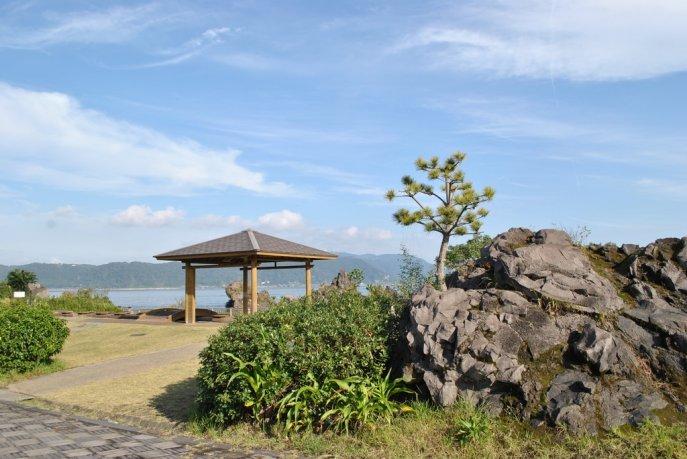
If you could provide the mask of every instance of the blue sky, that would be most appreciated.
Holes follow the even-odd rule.
[[[416,156],[467,152],[465,171],[478,188],[491,184],[497,192],[483,229],[492,235],[512,227],[589,226],[592,241],[639,242],[687,234],[687,27],[687,3],[680,1],[525,1],[322,2],[202,1],[194,2],[4,1],[0,11],[0,263],[48,262],[95,263],[119,260],[151,260],[152,254],[250,227],[329,250],[380,253],[397,252],[401,243],[428,260],[436,255],[439,239],[417,227],[401,228],[390,217],[397,205],[384,202],[383,192],[412,170]]]

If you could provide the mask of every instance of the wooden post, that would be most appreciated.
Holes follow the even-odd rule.
[[[243,272],[243,289],[242,293],[243,303],[243,313],[248,315],[249,311],[249,307],[248,288],[248,267],[244,265]]]
[[[258,278],[257,261],[257,257],[253,257],[251,261],[251,312],[255,314],[258,310]]]
[[[310,299],[311,297],[312,299],[312,262],[313,261],[309,260],[306,262],[305,269],[305,274],[306,294],[306,298]]]
[[[196,320],[196,303],[195,280],[195,268],[191,267],[188,261],[185,266],[185,323],[190,324],[194,324]]]

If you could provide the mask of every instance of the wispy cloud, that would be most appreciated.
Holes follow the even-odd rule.
[[[205,53],[214,46],[223,43],[226,37],[235,31],[228,27],[221,27],[208,29],[201,34],[176,48],[161,51],[160,54],[168,56],[163,59],[150,63],[133,66],[136,68],[149,68],[166,66],[179,64]]]
[[[237,215],[226,216],[214,214],[208,214],[197,217],[187,217],[187,213],[183,210],[170,206],[163,209],[155,210],[145,204],[135,204],[117,212],[108,218],[109,223],[119,226],[142,227],[152,227],[173,226],[182,223],[189,223],[198,228],[224,228],[229,231],[252,227],[273,231],[285,231],[296,230],[304,227],[304,219],[301,214],[287,209],[263,214],[253,220]],[[65,212],[73,211],[73,208],[61,208],[54,212],[61,211]]]
[[[278,70],[283,73],[284,72],[294,73],[295,69],[292,64],[270,57],[243,51],[235,52],[215,52],[210,58],[214,61],[235,68],[254,71]]]
[[[328,234],[338,235],[341,237],[348,239],[359,239],[377,241],[384,240],[388,240],[392,238],[393,234],[391,231],[377,228],[360,228],[357,226],[350,226],[339,231],[331,230],[327,231]]]
[[[240,153],[235,150],[216,150],[187,139],[173,139],[156,131],[111,118],[99,112],[84,108],[74,99],[65,94],[32,91],[0,83],[0,163],[0,167],[16,181],[47,184],[61,188],[139,195],[150,194],[161,195],[188,194],[201,189],[223,189],[234,187],[262,194],[284,196],[293,194],[294,190],[284,183],[267,181],[262,173],[251,170],[236,163]]]
[[[647,178],[642,178],[636,182],[636,184],[647,191],[657,193],[672,198],[682,200],[687,199],[687,181],[683,180],[678,181],[676,180],[663,179]]]
[[[530,101],[509,97],[485,97],[474,96],[470,97],[446,98],[432,100],[426,104],[429,108],[441,110],[450,113],[460,120],[460,124],[456,130],[461,133],[483,134],[506,139],[523,138],[554,139],[562,139],[585,135],[601,134],[604,130],[582,124],[578,122],[570,122],[558,119],[551,113],[547,113],[545,108],[535,105]]]
[[[250,226],[246,220],[239,216],[235,215],[225,216],[213,214],[209,214],[198,218],[193,222],[196,226],[203,228],[225,228],[239,226]]]
[[[120,43],[130,40],[146,29],[179,18],[179,13],[162,11],[157,4],[153,3],[130,7],[114,7],[103,10],[92,10],[64,13],[48,13],[44,15],[46,23],[43,27],[28,29],[12,29],[7,26],[0,30],[0,47],[25,48],[43,48],[56,45],[70,43],[95,44]]]
[[[409,53],[435,67],[484,73],[494,77],[558,78],[583,81],[642,79],[687,70],[687,50],[674,44],[687,41],[687,30],[684,26],[684,19],[687,15],[687,3],[681,0],[650,2],[639,0],[580,0],[561,2],[546,0],[528,0],[519,2],[488,1],[458,9],[457,13],[445,12],[444,17],[427,23],[398,41],[393,48],[394,52]]]
[[[472,97],[463,97],[434,99],[425,103],[425,107],[444,112],[455,118],[456,132],[463,134],[473,134],[505,140],[526,142],[533,140],[549,142],[553,149],[539,147],[537,152],[532,153],[544,159],[561,162],[573,163],[582,161],[639,166],[687,166],[686,137],[658,127],[617,123],[617,117],[607,120],[599,115],[592,122],[563,114],[557,109],[546,104],[515,97],[489,97],[476,95]],[[505,156],[509,153],[498,153]]]

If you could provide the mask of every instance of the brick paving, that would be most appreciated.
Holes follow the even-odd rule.
[[[200,442],[183,437],[167,438],[147,434],[137,430],[115,424],[83,418],[21,405],[13,402],[0,401],[0,458],[72,458],[77,457],[142,458],[211,457],[223,457],[236,459],[277,457],[268,452],[240,452],[223,445]]]

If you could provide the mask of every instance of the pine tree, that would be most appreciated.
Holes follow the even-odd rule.
[[[463,152],[455,152],[441,163],[438,157],[434,156],[427,160],[421,157],[416,160],[415,164],[418,171],[425,172],[429,180],[440,182],[440,191],[436,191],[432,185],[419,182],[409,175],[404,176],[401,181],[403,186],[401,190],[389,190],[385,197],[390,201],[399,197],[410,198],[420,209],[413,211],[403,208],[394,213],[395,222],[405,226],[421,224],[427,232],[439,232],[442,237],[439,253],[436,259],[436,275],[440,289],[445,290],[445,270],[446,256],[451,236],[461,236],[471,234],[478,234],[482,224],[481,220],[489,214],[482,204],[493,199],[495,192],[492,187],[485,187],[481,193],[475,190],[471,182],[465,180],[464,172],[459,168],[466,156]],[[435,209],[425,203],[426,198],[436,199],[440,202]]]

